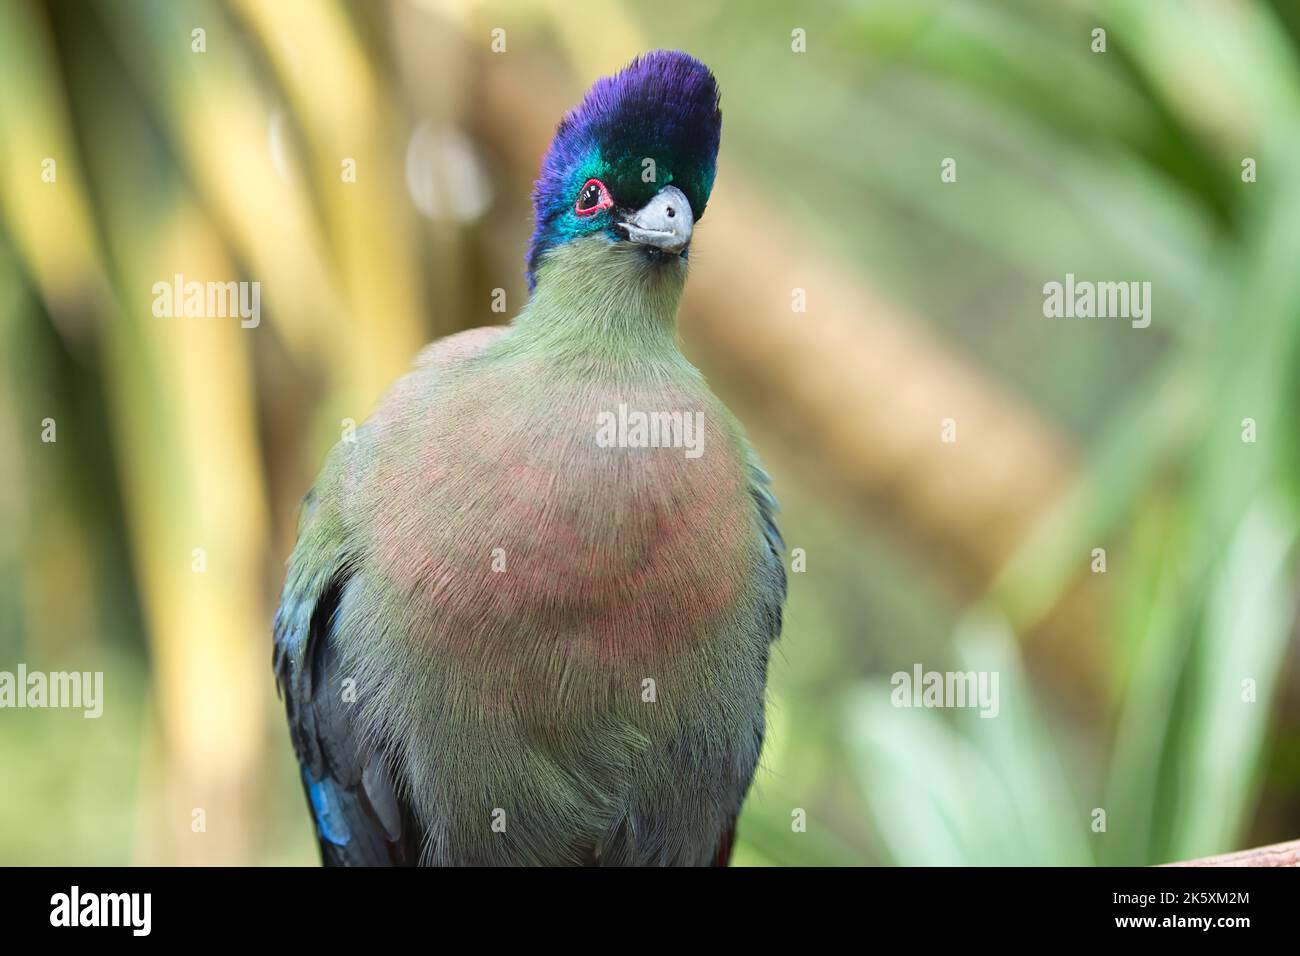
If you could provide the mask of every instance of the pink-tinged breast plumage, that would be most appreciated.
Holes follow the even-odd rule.
[[[516,362],[464,364],[399,425],[423,453],[403,456],[404,467],[370,466],[371,484],[357,490],[376,510],[374,553],[397,593],[428,609],[428,630],[412,637],[455,652],[482,641],[511,641],[513,621],[563,619],[569,648],[614,655],[638,646],[661,650],[698,639],[735,604],[758,541],[743,456],[725,411],[695,382],[629,381],[599,384]],[[703,453],[691,459],[681,447],[607,448],[597,446],[597,416],[621,405],[635,409],[676,410],[701,415],[704,425]],[[428,361],[445,371],[455,366],[431,355]],[[479,353],[462,350],[461,363]],[[531,383],[519,400],[519,382]]]

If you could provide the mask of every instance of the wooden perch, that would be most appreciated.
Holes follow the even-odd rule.
[[[1300,840],[1287,842],[1188,861],[1166,864],[1173,867],[1293,867],[1300,866]]]

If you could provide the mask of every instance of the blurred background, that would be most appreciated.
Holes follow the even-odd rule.
[[[113,0],[0,4],[0,670],[103,670],[106,706],[98,721],[73,710],[0,710],[0,863],[314,864],[318,857],[270,668],[270,623],[303,496],[347,419],[359,421],[426,340],[508,318],[523,304],[530,185],[555,122],[592,81],[651,47],[681,47],[711,65],[723,89],[724,134],[718,184],[696,239],[681,326],[685,351],[744,422],[775,479],[787,544],[807,555],[791,582],[784,637],[771,668],[770,740],[740,827],[736,864],[1149,864],[1300,837],[1300,677],[1296,648],[1300,369],[1300,8],[1290,0],[880,0],[841,2],[473,0]],[[1000,715],[891,707],[890,674],[926,670],[993,670],[1000,675]],[[1068,274],[1094,281],[1150,281],[1152,323],[1043,317],[1043,286]],[[186,279],[261,282],[261,323],[153,315],[153,284]]]

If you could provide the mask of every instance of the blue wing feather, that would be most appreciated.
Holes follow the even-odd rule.
[[[274,671],[284,701],[294,749],[301,768],[304,789],[316,826],[323,863],[338,866],[414,865],[419,859],[420,837],[407,806],[399,796],[383,754],[361,746],[355,721],[359,708],[355,694],[345,695],[337,661],[335,628],[350,572],[344,563],[321,574],[307,573],[298,563],[312,560],[299,550],[294,555],[274,624]],[[314,502],[310,494],[304,503],[303,530],[310,524]]]

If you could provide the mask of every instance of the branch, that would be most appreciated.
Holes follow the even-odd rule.
[[[1300,840],[1287,842],[1188,861],[1166,864],[1166,866],[1177,867],[1291,867],[1300,866]]]

